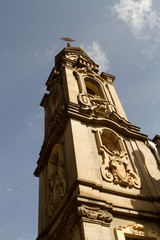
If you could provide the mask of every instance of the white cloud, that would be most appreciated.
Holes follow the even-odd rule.
[[[160,18],[155,10],[153,10],[152,5],[152,0],[138,0],[140,1],[134,0],[120,0],[119,3],[116,3],[113,8],[113,10],[117,15],[117,17],[126,23],[131,29],[137,38],[139,36],[138,34],[142,29],[146,27],[150,29],[154,29],[152,28],[157,27],[159,28]]]
[[[11,188],[7,188],[6,191],[9,192],[13,191],[13,189]]]
[[[147,48],[145,48],[141,51],[143,55],[144,54],[147,55],[150,59],[152,58],[157,49],[158,47],[159,49],[160,43],[160,32],[159,32],[155,35],[153,35],[152,39],[150,39],[149,43]]]
[[[14,189],[10,187],[6,187],[6,189],[3,185],[2,187],[1,185],[0,194],[5,194],[7,192],[12,192],[13,190]]]
[[[160,15],[156,8],[155,10],[154,8],[152,0],[119,0],[119,2],[114,5],[112,9],[114,13],[115,14],[116,14],[118,18],[124,22],[125,22],[132,32],[135,38],[138,39],[145,40],[147,47],[141,52],[146,55],[150,58],[152,58],[154,53],[159,46],[160,44]]]
[[[90,44],[92,45],[85,45],[85,44],[81,46],[84,50],[95,63],[99,65],[99,67],[100,71],[104,71],[104,72],[108,70],[109,68],[109,60],[102,49],[101,48],[100,44],[98,42],[94,41]]]

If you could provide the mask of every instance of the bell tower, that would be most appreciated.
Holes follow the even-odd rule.
[[[147,135],[141,133],[140,128],[131,124],[128,120],[114,88],[115,76],[102,72],[100,75],[98,66],[80,47],[72,47],[68,45],[55,58],[55,66],[52,70],[46,84],[48,93],[45,94],[41,102],[41,106],[44,107],[45,115],[45,135],[36,169],[34,173],[39,179],[39,214],[38,235],[37,240],[107,240],[156,239],[160,239],[159,221],[160,215],[160,175],[158,158],[158,154],[155,149],[151,148]]]

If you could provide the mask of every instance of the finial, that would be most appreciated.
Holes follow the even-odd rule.
[[[70,42],[76,41],[71,38],[65,37],[62,38],[59,38],[63,40],[63,41],[67,41],[67,47],[68,47],[72,46],[70,44]]]

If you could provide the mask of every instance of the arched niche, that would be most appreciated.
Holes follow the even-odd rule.
[[[89,77],[84,77],[84,81],[86,89],[86,93],[90,95],[96,96],[100,96],[98,97],[105,99],[103,88],[102,84],[100,82],[93,78]]]
[[[125,148],[121,138],[117,133],[112,130],[108,128],[106,128],[99,131],[98,130],[96,134],[98,142],[99,150],[105,150],[108,154],[112,155],[116,153],[120,153],[125,152]]]
[[[138,189],[141,188],[141,182],[139,176],[136,175],[131,168],[128,163],[128,155],[126,150],[122,139],[117,133],[112,130],[108,128],[104,128],[96,131],[96,137],[98,149],[99,153],[102,155],[102,159],[101,172],[103,180],[104,180],[111,183],[118,184],[124,187],[126,187],[133,188],[133,187]]]
[[[58,145],[57,143],[53,148],[50,155],[48,163],[48,175],[49,179],[52,178],[54,178],[56,174],[57,165],[59,161]]]

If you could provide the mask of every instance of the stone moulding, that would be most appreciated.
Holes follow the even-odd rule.
[[[112,216],[107,210],[103,210],[97,207],[93,207],[84,205],[82,205],[78,207],[78,212],[79,216],[84,218],[90,222],[95,222],[100,224],[105,223],[109,224],[112,220]]]
[[[106,227],[110,227],[109,226],[113,218],[111,214],[107,211],[106,206],[94,203],[94,200],[92,200],[92,204],[89,199],[85,199],[84,197],[79,196],[79,197],[71,201],[67,209],[62,218],[63,219],[61,223],[60,224],[62,229],[65,228],[66,233],[70,235],[71,236],[74,231],[74,229],[82,223],[85,222],[101,225]]]
[[[155,239],[156,240],[160,240],[160,234],[157,234],[159,233],[153,231],[149,228],[144,226],[145,225],[135,223],[135,224],[124,226],[120,226],[115,228],[115,230],[116,240],[126,240],[126,237],[132,238],[136,239],[134,240],[141,238],[139,237],[144,237],[141,239],[146,239],[151,240]]]

